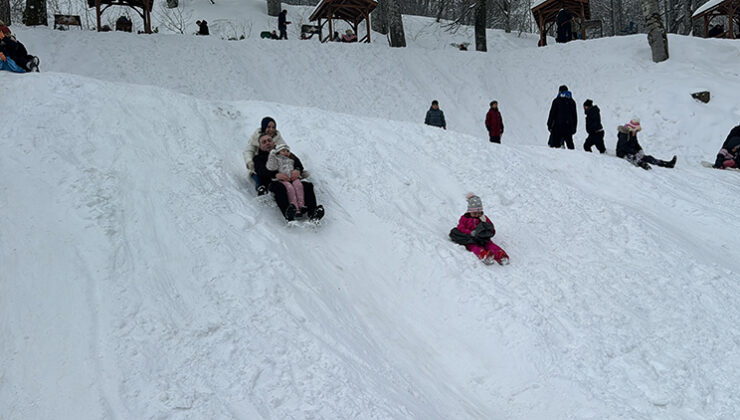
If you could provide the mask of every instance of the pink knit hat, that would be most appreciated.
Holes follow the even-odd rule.
[[[623,126],[631,131],[641,131],[642,128],[640,123],[640,119],[636,117],[631,119],[629,123],[628,123]]]

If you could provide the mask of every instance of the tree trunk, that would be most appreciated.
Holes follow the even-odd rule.
[[[487,51],[486,40],[486,23],[487,19],[486,10],[486,0],[477,0],[477,3],[475,7],[475,31],[476,51]]]
[[[277,17],[280,14],[281,10],[281,1],[279,0],[267,0],[267,12],[269,16]]]
[[[30,26],[44,25],[48,27],[47,13],[46,0],[27,0],[26,7],[23,14],[22,20],[25,25]]]
[[[4,24],[8,26],[11,25],[10,2],[9,0],[0,0],[0,19]]]
[[[172,9],[177,8],[179,5],[179,1],[177,0],[167,0],[167,8]]]
[[[692,32],[693,26],[692,15],[693,13],[692,0],[684,0],[683,4],[684,10],[683,21],[684,27],[682,33],[683,35],[687,35]]]
[[[379,0],[378,5],[372,13],[371,26],[373,31],[386,35],[388,34],[388,23],[387,4],[386,0]]]
[[[387,3],[386,9],[388,22],[388,26],[390,38],[390,47],[406,47],[405,35],[402,18],[397,0],[385,0]]]
[[[668,43],[666,30],[661,19],[658,0],[642,0],[642,7],[648,36],[648,40],[652,53],[652,58],[655,63],[667,60],[669,57]]]

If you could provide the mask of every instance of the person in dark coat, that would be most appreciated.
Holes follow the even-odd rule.
[[[17,66],[27,72],[38,72],[39,58],[28,54],[28,53],[24,45],[20,42],[15,40],[11,37],[6,35],[5,31],[0,30],[0,51],[6,58],[10,58]]]
[[[493,100],[490,104],[490,108],[486,116],[485,124],[487,129],[489,133],[489,141],[493,143],[501,143],[501,138],[504,131],[504,127],[501,114],[498,108],[498,102]]]
[[[595,146],[602,155],[606,151],[604,143],[604,131],[601,122],[599,106],[593,105],[592,99],[587,99],[583,104],[586,117],[586,129],[588,136],[583,146],[585,151],[591,152],[591,147]]]
[[[279,38],[280,39],[288,39],[287,36],[287,24],[291,24],[292,22],[287,21],[287,10],[282,10],[279,15],[278,20],[278,29],[280,33]]]
[[[561,148],[565,142],[568,149],[574,149],[573,136],[576,132],[577,128],[577,118],[576,105],[571,93],[565,85],[559,87],[559,93],[552,103],[547,123],[550,134],[548,145],[553,148]]]
[[[427,111],[425,119],[425,124],[433,126],[440,127],[446,130],[446,123],[443,111],[439,107],[437,100],[433,100],[430,109]]]
[[[572,31],[571,24],[572,16],[570,12],[565,9],[561,9],[556,16],[557,28],[556,33],[557,31],[556,42],[559,43],[566,43],[572,39]]]
[[[618,126],[618,140],[616,150],[617,156],[626,160],[635,165],[647,170],[651,169],[650,164],[668,168],[673,168],[678,158],[674,155],[671,161],[666,161],[657,159],[650,155],[645,154],[637,139],[637,132],[641,131],[640,118],[634,118],[629,122],[622,126]]]
[[[259,150],[253,158],[255,173],[259,176],[261,185],[268,185],[268,190],[274,194],[274,198],[283,216],[289,221],[294,219],[296,215],[296,208],[290,204],[287,191],[284,185],[279,181],[288,179],[285,174],[278,173],[278,171],[272,171],[267,169],[267,163],[271,150],[275,149],[275,144],[273,140],[270,136],[261,136],[260,141]],[[301,181],[303,187],[306,212],[310,220],[320,220],[324,215],[324,209],[322,205],[317,205],[313,184],[306,181]],[[294,163],[294,169],[304,173],[304,168],[300,160],[293,155]],[[291,208],[291,212],[287,211]]]
[[[205,35],[205,36],[209,35],[209,30],[208,26],[207,21],[203,20],[201,21],[197,21],[196,24],[198,25],[199,29],[197,33],[197,35]]]
[[[731,130],[723,144],[721,149],[717,155],[715,162],[713,166],[715,168],[721,169],[728,168],[740,168],[740,124]]]

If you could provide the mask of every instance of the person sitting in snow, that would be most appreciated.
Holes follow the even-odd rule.
[[[347,29],[342,37],[342,42],[349,43],[357,42],[357,36],[351,29]]]
[[[490,240],[495,234],[494,225],[488,217],[484,215],[481,198],[470,192],[466,197],[468,206],[467,211],[460,219],[457,227],[452,229],[449,235],[452,241],[465,246],[467,250],[472,252],[481,260],[487,264],[491,264],[495,261],[502,265],[508,264],[509,258],[506,252]]]
[[[34,56],[29,55],[24,45],[6,34],[10,32],[0,27],[0,53],[2,53],[5,59],[1,59],[0,69],[7,70],[20,73],[33,71],[38,72],[39,58]]]
[[[591,152],[591,147],[595,146],[601,154],[605,153],[606,149],[604,143],[604,131],[601,122],[600,111],[597,105],[593,105],[592,99],[587,99],[583,105],[586,116],[586,129],[588,136],[583,146],[585,151]]]
[[[260,147],[260,137],[266,134],[271,137],[275,145],[279,145],[286,144],[280,133],[276,128],[276,121],[271,117],[267,116],[262,119],[260,127],[253,133],[243,154],[247,170],[255,183],[255,187],[259,196],[267,193],[267,183],[262,183],[260,178],[255,171],[253,159],[258,152]]]
[[[730,168],[740,168],[740,124],[731,130],[717,155],[716,160],[713,166],[715,168],[721,169]]]
[[[285,187],[290,204],[286,210],[286,217],[290,220],[294,219],[296,215],[306,213],[308,209],[305,205],[304,190],[301,181],[301,176],[302,166],[296,156],[292,154],[287,144],[280,144],[270,152],[266,164],[266,168],[271,171],[277,171],[277,175],[286,175],[277,180]],[[266,133],[263,137],[270,137]]]
[[[273,138],[269,135],[263,135],[259,140],[259,146],[257,154],[253,157],[253,167],[260,179],[261,184],[274,194],[275,201],[285,218],[290,221],[299,215],[298,208],[290,202],[290,198],[287,190],[283,182],[290,182],[293,177],[305,177],[306,173],[300,160],[295,155],[289,155],[293,162],[293,170],[290,175],[282,173],[267,168],[267,163],[272,151],[276,148]],[[305,181],[300,181],[302,185],[304,196],[304,210],[299,214],[307,214],[310,220],[320,220],[324,215],[324,207],[316,204],[316,198],[314,192],[313,184]]]
[[[208,26],[207,21],[204,20],[200,21],[200,20],[195,22],[199,29],[196,34],[197,35],[208,36],[210,32]]]
[[[626,160],[635,165],[647,170],[651,169],[650,164],[654,164],[662,167],[673,168],[678,158],[674,155],[671,161],[666,161],[657,159],[650,155],[645,154],[637,139],[637,132],[641,131],[640,119],[635,117],[625,124],[618,126],[618,140],[616,150],[617,156]]]
[[[565,144],[568,149],[574,149],[573,136],[576,132],[577,128],[577,119],[576,104],[572,97],[571,93],[566,85],[560,85],[558,95],[552,102],[547,122],[547,126],[550,133],[548,145],[553,148],[561,148]]]
[[[443,110],[439,109],[439,105],[437,100],[433,100],[430,109],[427,111],[425,119],[425,124],[433,126],[440,127],[446,130],[446,123]]]

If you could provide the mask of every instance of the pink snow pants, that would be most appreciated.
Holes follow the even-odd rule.
[[[465,245],[466,249],[474,253],[477,257],[481,259],[485,258],[487,253],[493,253],[494,259],[499,260],[504,257],[509,258],[505,251],[493,242],[489,240],[485,246],[481,246],[476,244],[471,244]]]
[[[290,182],[286,181],[280,181],[285,187],[288,198],[288,201],[299,209],[305,206],[304,192],[303,185],[299,179],[295,180]]]

